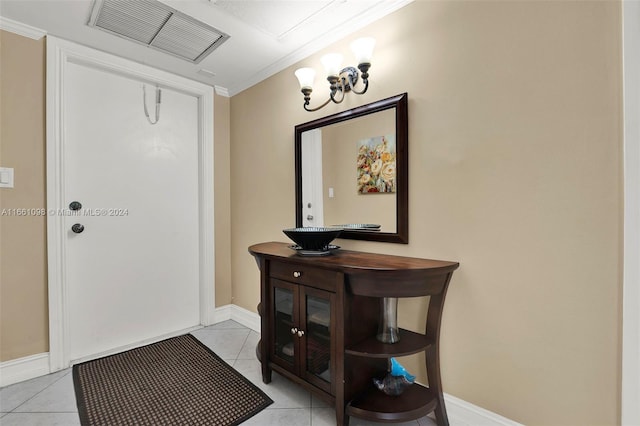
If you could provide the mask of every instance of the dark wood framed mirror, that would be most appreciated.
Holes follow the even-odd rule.
[[[295,126],[295,167],[296,227],[311,226],[337,226],[345,228],[339,238],[408,244],[408,97],[406,92],[395,96]]]

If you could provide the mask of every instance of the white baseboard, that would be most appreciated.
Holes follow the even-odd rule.
[[[42,353],[0,363],[0,387],[8,386],[12,384],[44,375],[49,374],[50,370],[49,359],[49,353]]]
[[[231,319],[245,326],[258,333],[260,333],[261,329],[261,322],[259,314],[255,312],[250,311],[235,305],[232,305],[231,315]]]
[[[230,305],[225,305],[220,307],[216,307],[213,313],[213,316],[211,324],[216,324],[220,322],[231,320],[231,310],[234,305],[228,304]]]
[[[260,333],[260,316],[255,312],[253,312],[236,305],[230,304],[216,308],[214,314],[214,324],[222,321],[231,320],[235,321],[256,332]]]
[[[521,424],[463,400],[445,393],[444,396],[449,421],[452,426],[523,426]]]

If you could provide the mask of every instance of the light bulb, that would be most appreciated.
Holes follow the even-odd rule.
[[[372,54],[376,41],[373,37],[365,37],[364,38],[360,38],[351,43],[351,48],[356,58],[357,64],[367,63],[371,63]]]
[[[312,90],[314,82],[316,71],[312,68],[301,68],[297,70],[296,69],[295,74],[298,79],[301,89],[310,89]]]
[[[340,73],[343,56],[337,53],[329,53],[331,54],[324,55],[321,59],[321,61],[325,67],[326,73],[328,77],[333,76],[337,77]]]

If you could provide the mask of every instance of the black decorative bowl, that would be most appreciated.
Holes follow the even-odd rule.
[[[283,232],[293,241],[304,250],[318,250],[316,251],[326,250],[329,245],[343,230],[339,228],[315,227],[302,227],[298,228],[283,229]]]

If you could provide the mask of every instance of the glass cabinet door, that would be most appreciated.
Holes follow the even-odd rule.
[[[307,286],[294,284],[271,277],[270,282],[272,303],[271,318],[273,326],[270,331],[270,351],[273,362],[299,376],[328,393],[332,393],[335,387],[332,382],[333,377],[335,343],[331,328],[335,317],[334,310],[336,294]]]
[[[306,377],[312,376],[317,385],[326,384],[321,387],[330,387],[332,373],[331,368],[332,341],[331,336],[332,300],[332,294],[317,290],[305,289],[304,296],[304,304],[305,338],[303,342],[305,346],[305,365]]]
[[[286,366],[293,368],[296,352],[296,343],[294,339],[298,337],[293,330],[296,326],[294,323],[295,317],[295,293],[293,288],[286,288],[278,285],[273,287],[274,313],[274,340],[273,345],[274,355],[281,360],[285,362]]]

